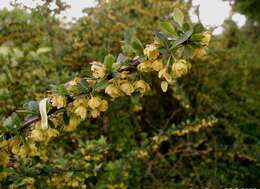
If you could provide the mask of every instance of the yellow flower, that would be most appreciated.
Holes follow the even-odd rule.
[[[103,64],[99,62],[93,62],[91,68],[92,73],[93,71],[93,77],[96,78],[104,78],[106,74],[106,70]]]
[[[111,84],[107,86],[105,90],[105,93],[112,97],[112,98],[116,98],[120,96],[122,96],[122,94],[120,90],[112,84]]]
[[[87,110],[84,106],[80,106],[76,108],[74,112],[74,113],[82,119],[85,119],[87,115]]]
[[[164,65],[163,64],[162,60],[155,60],[152,64],[151,66],[154,71],[158,71],[162,70]]]
[[[27,156],[29,152],[29,148],[28,145],[24,145],[20,146],[20,148],[18,152],[18,153],[15,154],[22,157],[23,157]]]
[[[142,72],[148,72],[152,71],[152,66],[151,62],[147,61],[146,61],[142,63],[140,63],[137,67],[137,69]]]
[[[66,83],[65,86],[68,91],[73,93],[73,92],[77,91],[77,86],[80,82],[80,78],[78,77],[77,77],[72,80]]]
[[[37,148],[34,143],[31,143],[29,146],[30,151],[29,151],[28,155],[34,157],[32,156],[37,156],[39,154]]]
[[[65,131],[69,132],[74,131],[80,122],[80,119],[76,117],[70,117],[69,124],[66,126]]]
[[[140,104],[135,104],[135,106],[134,104],[132,108],[131,108],[133,112],[138,112],[144,109],[143,108]]]
[[[58,109],[66,106],[66,99],[62,96],[58,95],[54,95],[50,97],[50,101],[53,107],[57,107]]]
[[[160,54],[157,48],[154,44],[150,44],[146,45],[146,48],[145,48],[143,53],[149,58],[147,59],[154,60],[160,55]]]
[[[98,108],[99,111],[104,112],[108,109],[108,102],[106,100],[102,100],[100,106]]]
[[[161,88],[163,92],[167,92],[168,87],[168,83],[166,81],[162,81],[164,82],[161,82]]]
[[[36,129],[32,130],[30,137],[33,141],[39,142],[44,141],[45,138],[44,135],[43,131],[40,129]]]
[[[174,77],[177,78],[187,74],[190,67],[190,63],[189,65],[186,61],[187,60],[181,59],[179,60],[172,65],[172,72]]]
[[[168,82],[171,83],[172,82],[172,78],[170,74],[169,75],[168,70],[166,66],[164,69],[163,67],[163,69],[159,71],[158,76],[160,78],[164,77],[163,78]]]
[[[86,107],[88,103],[88,99],[86,98],[77,98],[79,99],[75,99],[73,102],[73,106],[76,107],[81,106],[85,106]]]
[[[210,32],[204,32],[202,33],[203,37],[200,43],[200,44],[204,46],[208,46],[211,39],[211,35]]]
[[[120,86],[120,88],[125,94],[129,96],[134,92],[134,88],[132,84],[128,81],[123,81]]]
[[[143,80],[138,80],[140,81],[136,81],[134,84],[134,88],[139,92],[142,94],[144,94],[150,91],[151,89],[148,83],[147,83]]]
[[[0,157],[0,165],[2,166],[6,166],[9,162],[9,157],[7,153],[3,152],[1,152]]]
[[[143,149],[137,151],[137,158],[142,159],[144,159],[148,157],[148,152],[145,150],[141,150]]]
[[[90,97],[92,98],[88,101],[88,105],[91,109],[95,109],[98,108],[101,104],[102,101],[101,98],[97,97]]]
[[[21,181],[25,184],[33,185],[35,181],[34,178],[30,177],[27,177]]]
[[[207,53],[206,49],[208,48],[198,48],[200,49],[196,49],[193,54],[193,55],[195,58],[199,58],[204,57]]]
[[[59,134],[58,130],[52,128],[48,128],[46,132],[46,135],[48,139],[55,137],[57,137]]]
[[[91,112],[92,119],[93,118],[97,118],[100,114],[100,113],[97,109],[93,109]]]

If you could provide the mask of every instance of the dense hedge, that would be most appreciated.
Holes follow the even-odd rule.
[[[0,80],[1,89],[0,90],[0,106],[2,107],[0,111],[0,120],[5,116],[10,115],[12,111],[23,105],[27,101],[30,99],[39,99],[44,96],[45,91],[50,88],[50,85],[62,82],[68,80],[73,74],[70,70],[71,66],[61,60],[66,48],[67,48],[70,43],[69,33],[65,29],[61,27],[59,22],[53,17],[46,16],[46,7],[39,7],[30,13],[24,10],[19,8],[9,11],[4,9],[0,11],[0,63],[1,67]],[[63,36],[67,35],[68,37],[64,40]]]

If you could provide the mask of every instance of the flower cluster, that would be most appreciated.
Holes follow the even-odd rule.
[[[110,84],[106,87],[105,92],[107,94],[113,98],[117,98],[118,97],[128,95],[126,96],[131,96],[131,94],[135,92],[135,91],[141,93],[139,94],[144,95],[150,92],[151,89],[149,84],[143,80],[132,81],[126,78],[117,78],[110,80]]]
[[[108,102],[100,97],[96,96],[92,96],[89,98],[85,97],[77,98],[72,104],[72,111],[74,114],[82,119],[84,119],[87,117],[97,118],[100,114],[101,112],[105,112],[107,110],[108,106]]]
[[[50,102],[53,107],[57,107],[58,109],[66,106],[66,98],[60,95],[53,95],[49,97],[50,101]]]
[[[167,92],[168,84],[173,84],[176,79],[183,76],[187,74],[191,66],[191,64],[187,62],[187,61],[183,59],[179,59],[173,62],[171,66],[170,67],[169,62],[165,65],[162,59],[158,59],[160,55],[159,51],[154,44],[150,45],[147,45],[145,49],[144,50],[144,55],[146,55],[148,59],[149,60],[145,61],[138,65],[138,70],[142,72],[151,72],[153,71],[158,72],[158,77],[162,79],[163,79],[161,86],[163,92]],[[206,39],[205,38],[204,43],[206,43]]]
[[[35,125],[35,128],[31,131],[30,138],[33,141],[38,142],[49,141],[50,139],[55,137],[59,135],[59,134],[58,130],[54,129],[55,128],[42,129],[40,124],[38,121]]]

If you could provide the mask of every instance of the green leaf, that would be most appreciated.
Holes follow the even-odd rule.
[[[62,95],[60,96],[65,96],[69,94],[64,84],[60,84],[62,85],[59,85],[57,90],[58,94]]]
[[[108,85],[108,81],[104,80],[98,80],[94,86],[93,87],[93,91],[97,91],[105,89]]]
[[[4,119],[3,125],[8,132],[16,132],[18,128],[19,128],[21,124],[21,120],[17,114],[15,113],[14,113],[10,116],[5,120]]]
[[[130,55],[134,54],[135,52],[135,51],[131,45],[127,44],[123,45],[122,48],[123,54]]]
[[[78,83],[77,87],[80,93],[87,93],[89,90],[88,84],[86,80],[85,79],[81,79],[79,85]]]
[[[182,26],[184,21],[184,15],[180,9],[179,8],[175,8],[173,12],[173,18],[176,23],[178,23],[179,26]]]
[[[164,33],[160,32],[156,32],[155,34],[160,40],[165,47],[168,47],[169,46],[169,42],[167,37]]]
[[[131,43],[132,47],[137,55],[140,55],[144,52],[143,51],[144,48],[142,43],[139,39],[135,38],[133,38]]]
[[[67,111],[64,111],[63,114],[63,120],[66,125],[69,124],[70,117],[68,115]]]
[[[174,27],[171,22],[167,21],[163,21],[165,22],[161,22],[160,25],[160,26],[163,31],[175,36],[176,36],[176,32]]]
[[[191,36],[190,40],[193,41],[199,41],[203,39],[205,37],[203,35],[199,34],[195,34]]]
[[[194,31],[190,30],[188,31],[183,34],[183,35],[178,38],[178,40],[176,40],[173,44],[171,48],[172,48],[172,49],[181,44],[187,41],[191,36],[193,32]]]
[[[112,70],[113,65],[115,62],[116,61],[114,56],[110,54],[108,54],[104,59],[104,64],[106,68],[110,73]]]
[[[194,33],[200,33],[204,31],[204,26],[201,24],[196,24],[194,27]]]

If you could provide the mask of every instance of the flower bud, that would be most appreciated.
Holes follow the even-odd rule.
[[[161,88],[163,92],[167,92],[168,87],[168,83],[166,81],[162,81],[164,82],[161,82]]]

